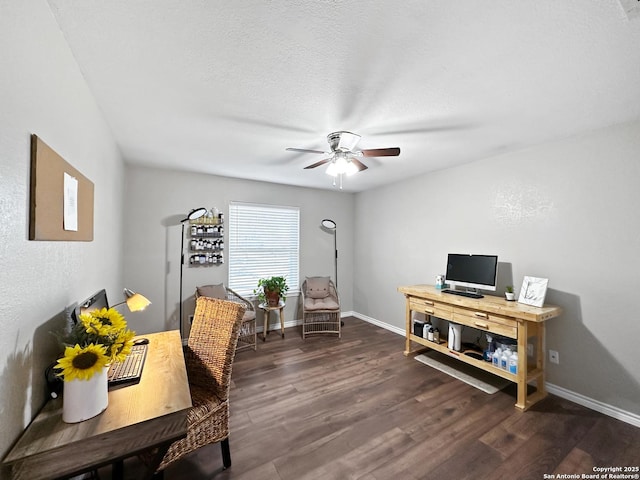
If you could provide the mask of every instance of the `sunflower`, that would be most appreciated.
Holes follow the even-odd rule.
[[[113,344],[108,349],[107,353],[113,361],[122,362],[131,351],[133,344],[133,337],[135,336],[135,332],[128,330],[121,330],[116,336]]]
[[[55,367],[61,372],[57,374],[65,380],[71,380],[75,378],[88,379],[98,372],[107,364],[116,361],[123,361],[130,352],[133,345],[133,337],[135,333],[127,328],[127,323],[123,315],[113,308],[108,309],[104,308],[80,315],[79,321],[72,326],[67,334],[58,336],[65,348],[64,355]]]
[[[103,309],[80,315],[80,319],[85,329],[87,334],[90,334],[102,336],[117,335],[118,333],[126,328],[126,321],[123,315],[113,308],[108,309],[104,308]]]
[[[77,344],[74,346],[69,346],[65,348],[64,356],[58,360],[55,368],[62,371],[57,375],[63,377],[66,382],[74,379],[87,380],[100,371],[107,365],[110,359],[107,355],[107,348],[103,345],[90,343],[87,347],[82,347]]]

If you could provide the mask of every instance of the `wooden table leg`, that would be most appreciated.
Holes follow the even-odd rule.
[[[279,309],[280,322],[281,326],[281,335],[283,339],[285,337],[284,328],[284,319],[283,312],[284,306]]]
[[[517,346],[518,360],[517,383],[517,400],[515,406],[524,411],[527,407],[527,376],[528,372],[527,361],[528,325],[528,322],[525,321],[520,324],[518,330]]]
[[[264,310],[264,317],[263,336],[263,342],[266,342],[266,337],[268,333],[268,323],[270,311],[268,310]]]
[[[405,342],[405,348],[404,355],[406,356],[410,355],[411,351],[411,345],[410,334],[412,333],[411,314],[410,304],[410,300],[408,296],[405,297],[406,301],[405,324],[406,337]]]

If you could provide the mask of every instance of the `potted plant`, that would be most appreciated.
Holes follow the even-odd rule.
[[[508,284],[505,288],[505,296],[508,302],[509,301],[514,301],[515,299],[515,294],[513,288],[513,286],[509,285]]]
[[[288,286],[284,277],[280,276],[275,276],[268,278],[261,278],[258,282],[258,287],[254,290],[254,294],[256,294],[260,303],[266,303],[270,306],[278,306],[280,300],[288,290]]]

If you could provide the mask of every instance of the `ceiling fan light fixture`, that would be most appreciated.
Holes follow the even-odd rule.
[[[327,168],[326,173],[331,176],[336,177],[338,174],[335,161],[331,161],[333,162],[330,162]]]
[[[359,171],[358,167],[345,155],[338,152],[334,157],[327,169],[327,174],[332,175],[330,176],[345,175],[350,176]]]
[[[338,174],[342,174],[346,173],[348,163],[344,155],[338,155],[336,159],[335,160],[336,170]]]
[[[400,153],[400,148],[396,147],[390,148],[382,148],[359,150],[355,149],[361,137],[359,135],[346,131],[337,131],[327,135],[327,139],[330,147],[330,152],[325,152],[321,151],[288,147],[286,151],[295,151],[305,153],[325,154],[329,157],[304,167],[306,169],[312,169],[327,164],[326,173],[334,178],[333,183],[334,187],[339,181],[340,189],[342,187],[343,176],[350,176],[356,173],[367,169],[368,167],[358,159],[364,157],[375,157],[379,156],[386,157],[398,156]]]
[[[349,161],[348,159],[346,168],[345,173],[348,177],[358,172],[359,170],[355,164],[350,160]]]

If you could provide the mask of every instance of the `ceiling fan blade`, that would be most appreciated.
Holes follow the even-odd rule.
[[[303,168],[307,169],[311,169],[322,165],[327,163],[332,159],[327,158],[315,163],[305,167]]]
[[[372,149],[362,150],[363,157],[369,157],[392,156],[398,156],[400,153],[400,148],[396,147],[392,147],[394,148],[390,148]]]
[[[327,153],[323,151],[306,149],[294,148],[288,147],[290,148],[286,148],[287,151],[294,151],[298,152],[309,153],[326,154]]]
[[[362,171],[368,168],[368,167],[357,159],[352,157],[350,161],[358,167],[358,171]]]

